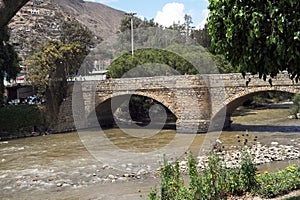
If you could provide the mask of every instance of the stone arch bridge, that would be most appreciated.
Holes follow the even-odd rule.
[[[163,105],[177,117],[176,128],[178,132],[206,132],[216,128],[218,129],[229,123],[230,116],[235,109],[252,96],[259,92],[272,91],[280,91],[292,93],[300,93],[300,83],[296,84],[290,79],[288,74],[280,74],[275,78],[272,79],[272,86],[266,81],[261,80],[256,76],[250,75],[244,79],[241,74],[209,74],[207,75],[192,75],[170,76],[139,78],[131,78],[113,79],[102,81],[83,81],[74,83],[72,106],[73,114],[76,128],[86,128],[95,122],[95,115],[99,121],[99,112],[102,123],[109,125],[112,124],[114,119],[112,114],[121,103],[131,95],[135,95],[146,96],[159,102]],[[250,83],[246,84],[247,79]]]

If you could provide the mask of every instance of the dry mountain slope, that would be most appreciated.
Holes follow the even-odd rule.
[[[69,18],[76,19],[86,26],[99,38],[105,39],[118,31],[121,21],[124,16],[124,12],[120,11],[114,9],[98,3],[85,2],[81,0],[44,0],[40,1],[30,0],[26,5],[21,8],[11,20],[9,24],[11,37],[10,38],[10,43],[14,44],[16,49],[23,61],[34,52],[35,49],[44,44],[49,40],[60,40],[60,31],[62,22]],[[101,40],[94,40],[97,42]],[[22,62],[23,65],[26,64]]]
[[[52,0],[55,4],[59,6],[64,12],[75,18],[80,22],[89,28],[95,35],[100,37],[104,39],[108,38],[109,36],[118,31],[122,18],[124,18],[124,12],[117,10],[99,3],[90,2],[86,2],[82,0]]]

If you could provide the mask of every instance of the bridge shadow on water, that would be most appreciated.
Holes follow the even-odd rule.
[[[299,133],[300,135],[300,125],[298,126],[290,126],[286,125],[282,126],[278,125],[280,126],[264,125],[254,125],[236,124],[232,124],[230,128],[226,129],[226,131],[239,131],[258,132],[273,132],[292,133]]]

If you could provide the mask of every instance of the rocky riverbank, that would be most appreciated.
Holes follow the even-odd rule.
[[[259,141],[257,143],[251,146],[245,146],[242,151],[241,147],[233,146],[231,150],[216,153],[223,159],[224,164],[227,168],[231,168],[240,167],[241,159],[243,154],[243,150],[248,152],[253,156],[253,162],[257,165],[268,164],[272,162],[288,160],[295,160],[300,158],[300,143],[296,144],[298,146],[290,145],[282,145],[277,142],[273,142],[268,145],[262,145]],[[208,156],[198,156],[198,168],[201,169],[207,166],[208,160]],[[180,165],[182,169],[186,169],[186,161],[181,161]]]
[[[8,140],[24,138],[33,137],[44,136],[50,134],[47,132],[37,132],[31,131],[33,132],[27,131],[20,131],[16,132],[0,132],[0,141],[8,141]]]

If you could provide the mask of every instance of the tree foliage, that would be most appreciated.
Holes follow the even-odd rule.
[[[209,0],[209,4],[210,15],[208,19],[209,28],[209,32],[212,38],[212,47],[218,53],[224,54],[225,58],[230,61],[235,68],[242,72],[259,73],[260,77],[266,79],[267,75],[273,77],[280,71],[286,70],[291,74],[291,78],[300,79],[300,26],[300,1],[294,0],[272,0],[268,1],[262,0]]]
[[[17,74],[20,70],[19,65],[19,60],[18,55],[15,51],[13,46],[12,45],[8,43],[9,39],[9,35],[7,26],[1,29],[0,30],[0,104],[1,106],[3,102],[4,84],[4,78],[6,77],[7,80],[15,79],[17,75]]]
[[[199,29],[193,30],[191,32],[191,38],[197,41],[198,44],[208,49],[210,49],[211,39],[211,38],[208,33],[208,27],[206,24],[205,27],[203,29]]]
[[[185,15],[185,23],[183,24],[178,23],[168,28],[164,28],[154,23],[153,20],[147,21],[148,20],[143,21],[137,18],[133,18],[134,30],[134,48],[136,49],[133,57],[130,51],[131,47],[130,16],[123,19],[120,28],[122,32],[113,46],[112,57],[115,58],[109,68],[109,76],[116,78],[122,77],[126,73],[126,77],[135,77],[156,76],[178,74],[195,74],[199,73],[203,74],[212,73],[229,73],[234,71],[230,63],[224,60],[224,56],[218,55],[214,55],[207,50],[210,44],[210,38],[208,34],[207,27],[202,30],[195,30],[191,28],[192,19],[189,15]]]
[[[165,49],[172,52],[176,52],[177,55],[179,55],[191,63],[192,63],[193,67],[193,71],[188,71],[189,74],[205,74],[218,73],[218,71],[216,63],[214,62],[213,55],[205,48],[196,44],[183,45],[181,44],[172,44],[174,45],[170,45]]]
[[[36,126],[40,128],[44,128],[46,125],[45,117],[44,114],[45,114],[43,109],[42,108],[35,105],[10,105],[0,108],[0,116],[6,116],[4,117],[0,117],[0,133],[3,131],[13,132],[18,133],[23,132],[21,131],[32,133],[30,132],[34,131],[34,127]]]
[[[299,118],[298,116],[300,112],[300,94],[296,94],[293,98],[293,102],[294,104],[292,108],[291,107],[291,112],[297,120]]]
[[[154,19],[148,20],[146,19],[142,20],[136,17],[133,17],[133,27],[134,29],[141,28],[153,27],[157,27],[159,26],[155,21],[154,23]],[[120,28],[120,32],[124,32],[130,30],[131,28],[131,17],[129,16],[125,16],[121,21]]]
[[[170,74],[174,74],[175,70],[184,75],[185,72],[191,73],[195,73],[195,70],[192,64],[176,54],[169,51],[158,49],[140,49],[135,52],[134,57],[129,51],[113,61],[109,68],[109,76],[113,78],[118,78],[122,77],[125,73],[130,71],[130,70],[135,68],[137,71],[126,74],[132,77],[159,76]],[[168,66],[174,69],[172,71]],[[141,65],[141,68],[136,68]]]
[[[129,52],[125,53],[121,56],[115,59],[112,63],[109,68],[109,75],[114,78],[118,78],[123,76],[127,72],[135,68],[134,72],[127,73],[126,76],[135,77],[158,76],[166,75],[185,74],[203,74],[218,73],[218,67],[215,63],[216,58],[204,48],[200,46],[194,45],[189,45],[185,46],[181,44],[174,44],[169,46],[165,49],[140,49],[135,51],[134,56]],[[218,58],[220,63],[223,59]],[[226,65],[224,68],[228,66]]]
[[[29,67],[29,79],[31,83],[37,87],[40,94],[45,95],[47,111],[51,120],[56,120],[59,111],[59,107],[64,98],[66,98],[67,88],[67,79],[72,77],[76,73],[77,73],[84,59],[89,51],[88,47],[92,44],[92,35],[90,31],[79,23],[80,22],[70,20],[63,23],[61,31],[61,41],[50,41],[36,51],[36,53],[27,59],[27,64]]]
[[[70,19],[68,20],[63,22],[61,28],[61,42],[65,44],[75,43],[79,43],[81,46],[86,47],[84,46],[88,47],[92,45],[93,43],[92,38],[93,40],[93,35],[91,31],[86,27],[81,24],[79,22],[75,20]]]
[[[135,52],[134,56],[129,52],[125,53],[113,61],[109,68],[109,75],[114,78],[122,77],[125,73],[130,71],[132,68],[136,70],[130,72],[127,76],[134,77],[157,76],[165,75],[186,74],[200,74],[216,73],[218,72],[217,68],[214,62],[212,54],[208,52],[205,48],[195,45],[190,45],[174,44],[169,46],[165,49],[140,49]]]
[[[227,73],[236,73],[239,71],[231,65],[224,57],[224,56],[220,54],[215,54],[217,55],[212,54],[212,58],[218,70],[218,73],[224,74]]]
[[[80,44],[76,43],[64,44],[58,41],[49,41],[38,51],[32,56],[28,58],[27,63],[29,67],[29,73],[30,81],[33,85],[38,86],[40,92],[43,93],[48,85],[50,81],[60,80],[62,79],[67,80],[67,74],[74,74],[78,69],[86,53],[86,51]],[[55,74],[56,70],[63,73]]]
[[[83,60],[87,50],[77,43],[66,44],[56,41],[49,41],[48,43],[32,56],[27,60],[27,65],[30,66],[29,72],[30,82],[37,87],[40,94],[44,94],[46,96],[47,104],[47,110],[51,119],[55,119],[58,114],[60,104],[66,96],[67,86],[67,76],[76,72],[80,66],[80,65]]]
[[[54,80],[62,80],[62,78],[65,82],[67,78],[77,72],[86,55],[87,55],[89,51],[88,47],[93,44],[92,41],[92,33],[85,27],[75,20],[68,20],[63,23],[61,29],[61,42],[57,41],[50,41],[43,46],[36,50],[35,54],[27,59],[27,63],[29,67],[30,72],[30,80],[33,84],[39,88],[40,93],[44,93],[49,83],[49,81]]]

